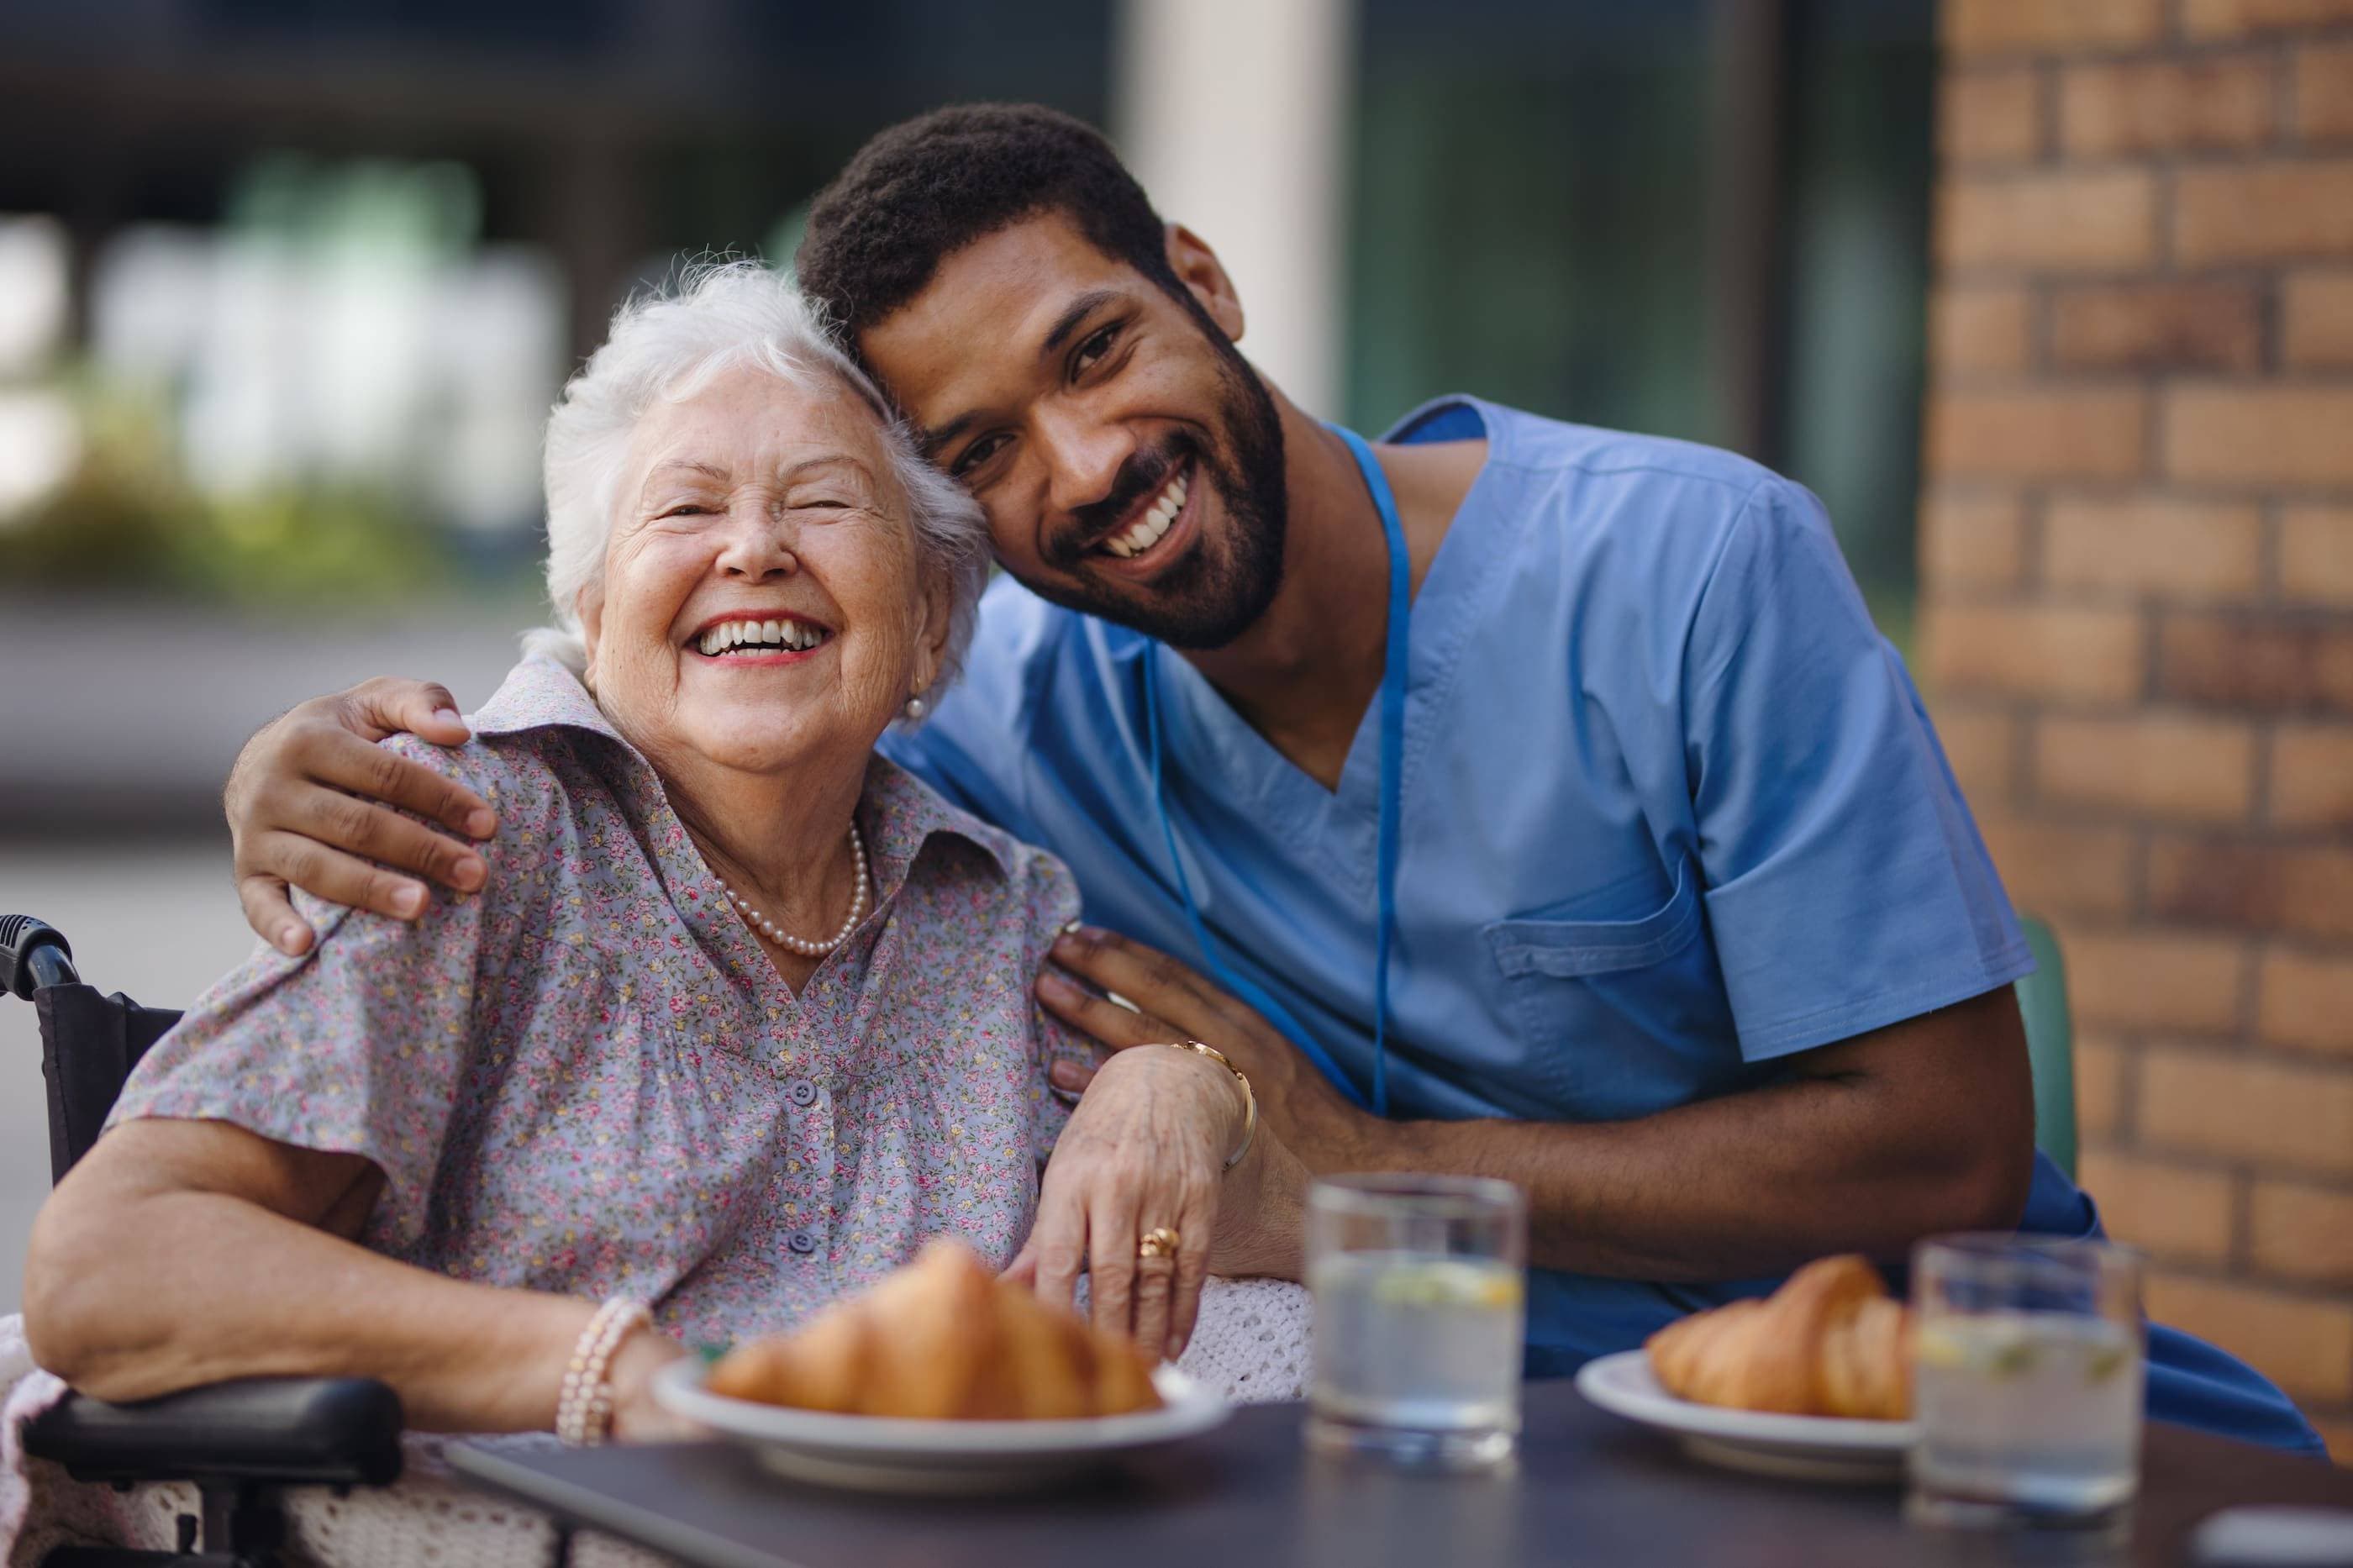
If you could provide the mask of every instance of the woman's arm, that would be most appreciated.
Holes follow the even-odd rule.
[[[260,1375],[357,1375],[381,1379],[398,1391],[410,1426],[432,1430],[521,1431],[552,1426],[564,1368],[596,1302],[461,1282],[372,1253],[353,1242],[384,1182],[375,1166],[359,1156],[295,1149],[225,1122],[161,1119],[135,1121],[110,1131],[58,1187],[37,1218],[26,1270],[26,1330],[36,1359],[82,1391],[108,1401],[134,1400],[227,1378]],[[611,1367],[619,1436],[650,1425],[646,1382],[679,1348],[644,1331],[628,1338]]]

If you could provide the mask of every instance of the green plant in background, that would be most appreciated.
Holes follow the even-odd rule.
[[[307,486],[280,485],[210,501],[187,536],[190,548],[180,563],[181,581],[220,597],[293,600],[328,595],[349,598],[395,598],[448,586],[456,562],[441,530],[410,513],[381,488],[356,483]]]
[[[449,588],[458,575],[459,552],[450,533],[382,486],[355,481],[279,482],[239,493],[206,495],[190,483],[178,451],[169,402],[161,393],[108,384],[79,366],[59,378],[81,428],[81,451],[66,482],[26,512],[0,521],[0,584],[10,588],[128,589],[223,600],[375,600]]]
[[[0,516],[0,589],[125,589],[220,600],[348,603],[484,589],[504,596],[530,574],[531,539],[521,530],[460,530],[433,500],[424,477],[438,426],[430,420],[351,450],[290,426],[272,429],[280,447],[265,462],[229,461],[230,477],[205,478],[184,444],[191,369],[110,374],[92,360],[76,360],[42,377],[42,387],[67,400],[78,435],[78,459],[59,488],[13,516]],[[280,259],[286,278],[330,279],[330,288],[382,288],[407,309],[480,239],[480,187],[461,163],[320,159],[278,153],[253,161],[225,205],[220,243]],[[364,357],[333,374],[375,374]]]
[[[169,580],[184,521],[200,504],[186,483],[174,450],[169,411],[162,396],[104,387],[85,367],[73,367],[57,378],[80,431],[79,452],[64,484],[15,517],[0,517],[0,585],[151,586]]]

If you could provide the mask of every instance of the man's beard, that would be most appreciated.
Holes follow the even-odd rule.
[[[1195,481],[1208,481],[1229,522],[1223,552],[1204,530],[1188,556],[1149,584],[1114,584],[1086,577],[1029,584],[1043,597],[1066,607],[1122,624],[1180,649],[1217,648],[1233,641],[1262,616],[1281,585],[1288,525],[1283,433],[1272,399],[1252,368],[1213,324],[1204,321],[1201,328],[1220,359],[1216,437],[1223,450],[1207,450],[1188,436],[1129,458],[1104,500],[1075,510],[1088,537],[1097,538],[1144,498],[1156,494],[1187,457],[1195,459]],[[1092,548],[1051,563],[1074,574],[1082,572]]]

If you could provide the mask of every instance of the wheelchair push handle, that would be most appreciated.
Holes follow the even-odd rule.
[[[29,1001],[37,989],[79,982],[69,946],[62,933],[37,918],[23,915],[0,915],[0,984],[18,997]]]

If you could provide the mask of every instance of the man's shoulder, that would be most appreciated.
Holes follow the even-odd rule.
[[[999,573],[982,597],[970,654],[965,668],[967,677],[1085,655],[1095,646],[1137,640],[1139,633],[1048,601],[1007,574]]]
[[[1549,561],[1570,601],[1595,590],[1682,602],[1703,583],[1742,535],[1770,552],[1799,534],[1829,534],[1820,502],[1795,481],[1734,452],[1682,439],[1578,425],[1491,405],[1475,405],[1490,439],[1489,473],[1482,477],[1488,526],[1506,530],[1521,570]]]
[[[1630,485],[1651,482],[1716,491],[1725,505],[1736,509],[1741,500],[1761,485],[1788,483],[1766,467],[1730,450],[1684,439],[1577,423],[1454,394],[1422,405],[1398,422],[1388,438],[1407,441],[1439,440],[1485,434],[1490,465],[1533,475],[1578,475],[1596,479],[1615,479]]]
[[[1139,655],[1145,638],[1133,629],[1049,602],[1001,573],[983,596],[974,635],[955,690],[943,710],[954,711],[951,725],[982,713],[993,730],[1021,729],[1053,690],[1070,691],[1069,682]]]
[[[1146,645],[1138,632],[1045,601],[1008,576],[1000,576],[986,594],[956,684],[937,699],[930,720],[918,730],[886,732],[879,749],[961,807],[1026,837],[1039,837],[1043,826],[1030,811],[1033,776],[1092,754],[1106,735],[1121,727],[1123,678]]]

